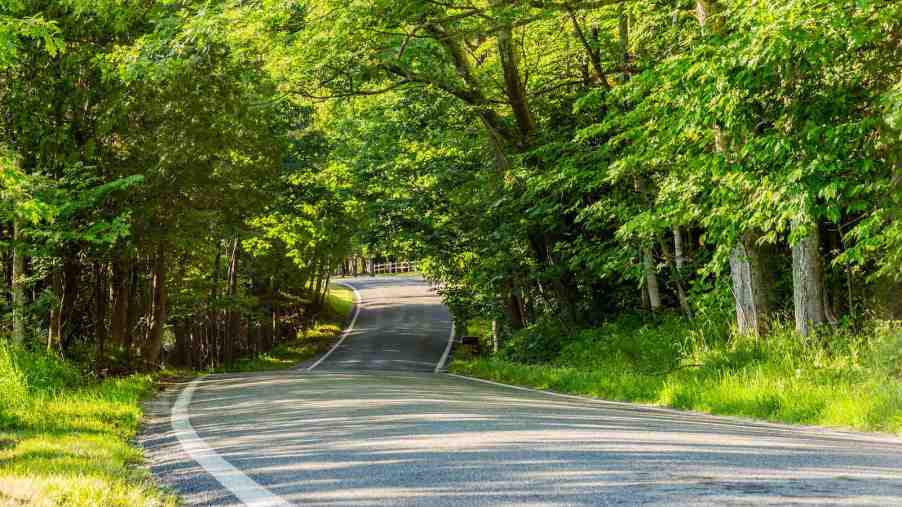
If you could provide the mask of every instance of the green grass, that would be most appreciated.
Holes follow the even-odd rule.
[[[325,307],[318,322],[308,329],[300,332],[295,339],[278,345],[271,351],[252,358],[241,359],[216,370],[218,372],[235,372],[268,371],[286,369],[325,352],[331,347],[346,325],[354,305],[354,296],[352,291],[342,286],[334,285],[330,289],[327,295]]]
[[[176,497],[157,488],[146,470],[139,466],[143,461],[142,452],[130,443],[138,429],[141,417],[140,401],[154,392],[155,377],[151,375],[136,375],[102,381],[86,380],[80,371],[58,359],[42,354],[13,350],[0,343],[0,493],[0,505],[121,506],[176,506]]]
[[[153,394],[160,379],[169,376],[186,377],[197,372],[161,372],[155,375],[139,374],[99,381],[85,374],[72,364],[46,354],[13,349],[0,340],[0,505],[23,505],[91,507],[174,506],[178,504],[176,496],[159,488],[142,465],[144,458],[141,451],[132,444],[142,417],[140,402]],[[294,341],[280,345],[272,352],[230,365],[228,371],[250,371],[284,369],[328,349],[342,330],[353,307],[353,292],[345,288],[335,287],[330,291],[321,320]]]
[[[863,333],[838,332],[805,341],[786,328],[779,328],[765,340],[719,337],[679,318],[666,318],[657,323],[641,325],[619,321],[598,329],[584,330],[561,340],[560,345],[550,346],[533,337],[517,336],[501,355],[492,358],[458,357],[450,366],[451,372],[536,388],[595,397],[782,422],[898,433],[902,431],[902,333],[897,325],[875,327]],[[532,350],[556,350],[552,357],[542,361],[527,353],[532,343]]]

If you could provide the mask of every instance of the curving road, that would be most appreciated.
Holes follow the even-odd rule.
[[[146,428],[141,437],[156,476],[179,492],[188,505],[324,505],[347,506],[400,505],[622,505],[655,504],[902,505],[902,440],[891,437],[777,425],[546,394],[431,373],[442,356],[450,329],[449,315],[423,281],[413,278],[351,279],[362,299],[356,324],[340,345],[311,371],[211,376],[164,394],[149,406]]]

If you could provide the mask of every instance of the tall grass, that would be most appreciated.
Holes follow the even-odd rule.
[[[902,332],[897,324],[874,322],[868,329],[855,331],[845,329],[802,340],[789,326],[779,324],[766,339],[732,336],[727,327],[712,322],[699,324],[672,315],[650,323],[636,316],[621,319],[596,329],[583,330],[568,336],[549,339],[558,346],[542,345],[535,328],[514,338],[498,357],[456,360],[451,366],[451,371],[500,381],[615,400],[632,401],[719,414],[737,415],[776,421],[902,433]],[[555,352],[544,358],[534,352],[547,349]]]
[[[119,506],[175,505],[175,498],[164,494],[152,483],[147,472],[137,467],[143,460],[142,453],[129,442],[138,430],[141,414],[139,402],[153,391],[154,379],[147,374],[97,381],[85,375],[75,366],[50,355],[13,348],[0,340],[0,505]]]

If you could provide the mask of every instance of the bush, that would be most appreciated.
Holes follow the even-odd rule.
[[[505,343],[500,352],[501,357],[511,361],[526,364],[535,364],[549,361],[557,357],[560,352],[564,338],[569,334],[565,327],[558,321],[551,319],[546,319],[538,322],[516,333]]]

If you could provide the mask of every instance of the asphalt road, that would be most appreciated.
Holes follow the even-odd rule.
[[[365,506],[380,505],[484,505],[801,504],[902,505],[902,440],[891,437],[767,424],[623,404],[561,397],[431,373],[441,356],[450,329],[448,315],[423,282],[413,279],[352,280],[364,301],[353,333],[312,371],[212,376],[161,396],[148,407],[149,419],[141,437],[156,476],[180,493],[188,505],[316,505]]]

